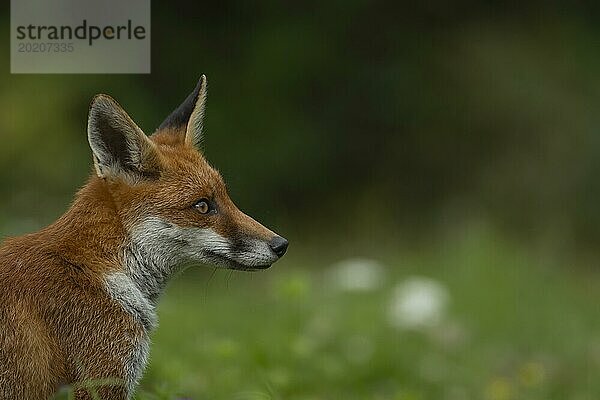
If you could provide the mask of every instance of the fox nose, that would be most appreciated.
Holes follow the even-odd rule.
[[[282,257],[285,253],[288,247],[288,241],[284,238],[279,236],[275,236],[270,242],[269,244],[272,250],[276,253],[278,257]]]

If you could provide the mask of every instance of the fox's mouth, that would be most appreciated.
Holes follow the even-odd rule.
[[[257,264],[249,265],[241,263],[231,258],[215,252],[209,250],[205,252],[208,261],[213,263],[224,267],[230,269],[235,270],[246,271],[263,270],[271,267],[272,263],[266,264]]]

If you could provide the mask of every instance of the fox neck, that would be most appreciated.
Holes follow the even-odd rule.
[[[70,210],[52,225],[39,233],[48,237],[45,242],[55,243],[57,253],[68,262],[79,266],[95,276],[104,284],[110,296],[122,304],[125,309],[136,316],[148,330],[156,326],[155,307],[171,276],[179,270],[180,262],[163,247],[152,241],[147,229],[158,228],[146,226],[132,232],[125,228],[117,207],[105,181],[94,176],[79,192]]]
[[[119,301],[128,312],[132,314],[143,324],[147,331],[153,330],[157,326],[156,307],[157,303],[171,276],[183,269],[183,263],[170,246],[165,246],[160,234],[170,229],[169,224],[158,219],[148,219],[136,229],[129,233],[128,240],[123,249],[123,270],[107,277],[107,287],[112,297]]]
[[[182,269],[180,260],[174,256],[152,240],[148,240],[144,233],[134,231],[123,251],[124,268],[126,273],[137,286],[145,297],[155,304],[164,290],[168,282],[173,275]]]

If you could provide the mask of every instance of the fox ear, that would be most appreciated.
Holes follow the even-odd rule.
[[[111,176],[118,176],[135,181],[155,175],[158,171],[157,154],[154,143],[149,139],[114,99],[107,95],[100,94],[94,97],[90,106],[87,129],[89,143],[93,152],[95,168],[98,176],[104,178]]]
[[[189,94],[180,106],[169,115],[159,127],[158,130],[169,128],[176,128],[185,129],[185,142],[191,145],[198,146],[202,140],[203,121],[205,105],[207,94],[207,80],[205,75],[202,75],[197,84],[193,92]]]
[[[202,140],[202,135],[205,106],[207,95],[207,80],[205,75],[202,75],[199,84],[200,88],[193,110],[187,123],[185,140],[188,145],[199,146]]]

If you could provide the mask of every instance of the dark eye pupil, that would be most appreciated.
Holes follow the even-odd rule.
[[[196,208],[203,214],[208,212],[210,207],[206,201],[202,200],[203,201],[199,201],[196,205]]]

